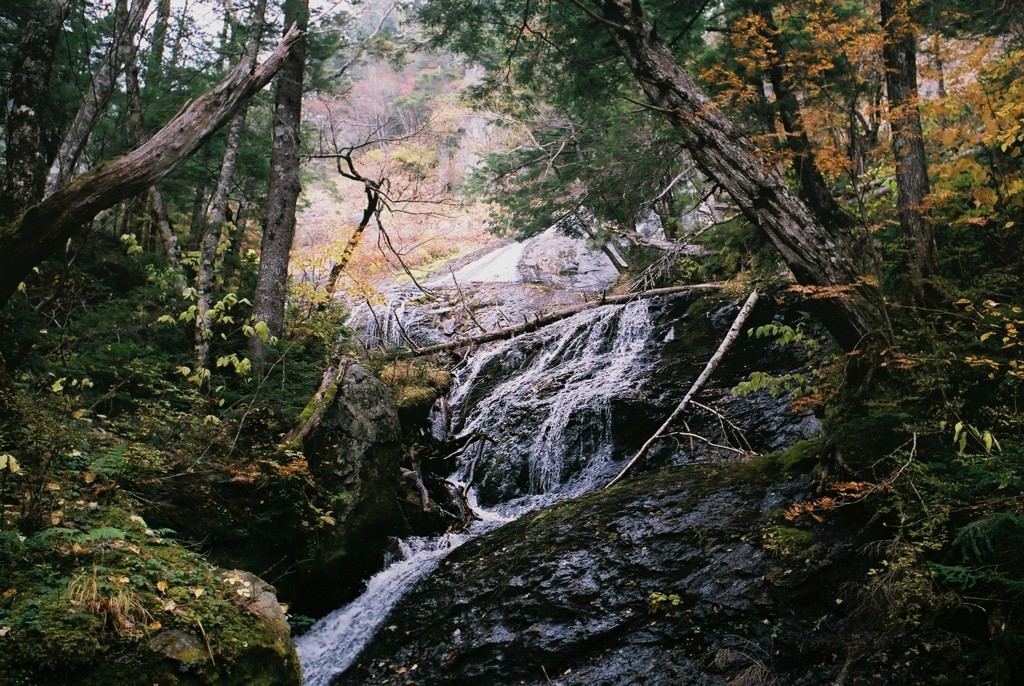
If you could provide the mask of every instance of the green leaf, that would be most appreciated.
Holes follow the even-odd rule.
[[[256,322],[253,327],[256,333],[262,341],[266,342],[269,341],[270,335],[268,326],[265,321],[261,321]]]

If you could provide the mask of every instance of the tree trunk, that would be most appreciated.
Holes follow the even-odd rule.
[[[299,141],[305,57],[305,42],[296,45],[277,78],[270,183],[268,191],[268,206],[262,241],[258,278],[254,298],[253,315],[255,320],[265,322],[271,336],[279,337],[283,334],[285,304],[288,282],[288,266],[295,225],[295,213],[300,187]],[[293,22],[304,28],[308,21],[308,0],[285,0],[285,23]],[[258,335],[250,338],[250,351],[262,360],[264,350],[263,341]]]
[[[379,211],[380,193],[379,185],[368,179],[364,179],[364,188],[367,199],[367,204],[360,222],[350,237],[337,261],[332,267],[328,277],[325,290],[329,297],[333,299],[339,279],[358,247],[365,230],[375,213]]]
[[[908,15],[908,7],[905,0],[881,0],[881,21],[885,34],[883,53],[896,171],[897,199],[901,231],[909,249],[909,270],[914,297],[920,305],[934,303],[938,296],[938,288],[936,282],[938,258],[933,229],[925,205],[929,189],[927,166],[918,102],[916,52],[916,37]]]
[[[724,189],[749,220],[762,228],[794,274],[798,282],[813,289],[821,319],[843,349],[853,351],[868,337],[882,332],[881,297],[876,288],[865,283],[858,274],[852,240],[848,233],[821,226],[808,208],[789,191],[781,177],[770,168],[748,140],[744,138],[694,82],[636,4],[627,0],[590,0],[600,13],[593,16],[604,24],[655,111],[666,117],[679,133],[701,171]]]
[[[769,8],[761,8],[755,11],[763,19],[766,38],[770,41],[773,53],[768,69],[768,74],[775,96],[775,106],[786,135],[786,145],[792,156],[792,165],[796,175],[798,196],[813,212],[819,223],[837,230],[851,230],[854,226],[853,218],[843,210],[832,194],[817,164],[814,153],[803,124],[799,101],[791,86],[784,64],[786,49]]]
[[[170,0],[158,0],[156,20],[152,32],[152,46],[146,64],[146,82],[148,87],[162,80],[163,70],[163,61],[170,16]]]
[[[227,220],[229,198],[246,123],[247,106],[243,106],[235,116],[231,123],[218,180],[206,215],[200,242],[200,255],[197,277],[197,295],[195,329],[195,364],[197,369],[208,367],[212,324],[210,317],[216,282],[218,247],[223,239],[224,227]],[[266,0],[257,0],[250,17],[250,34],[247,40],[244,58],[254,60],[259,51],[265,14]]]
[[[0,189],[0,219],[11,219],[41,199],[45,186],[47,163],[42,133],[43,123],[42,115],[54,57],[56,43],[69,8],[69,0],[38,0],[36,10],[24,28],[20,40],[18,57],[13,69],[8,94],[10,105],[7,116],[6,145],[6,165],[3,185]]]
[[[148,197],[157,231],[165,250],[165,255],[169,266],[180,275],[178,279],[178,284],[181,288],[185,287],[186,283],[178,245],[178,239],[170,223],[169,216],[162,193],[158,185],[154,185],[149,190]]]
[[[45,193],[49,194],[62,187],[75,175],[75,169],[92,131],[114,90],[117,78],[124,63],[124,46],[132,43],[142,24],[150,0],[133,0],[129,10],[126,0],[118,0],[115,10],[115,22],[109,50],[97,69],[76,115],[62,141],[56,158],[51,165],[46,183]]]
[[[167,209],[159,186],[155,185],[148,189],[147,200],[151,207],[153,219],[157,232],[164,247],[167,263],[178,274],[175,285],[180,289],[186,285],[176,236],[171,226]],[[140,145],[146,137],[138,66],[134,60],[137,50],[133,43],[131,50],[126,50],[123,59],[125,66],[126,96],[129,126],[135,145]],[[162,57],[147,75],[150,80],[146,87],[156,88],[160,80],[162,63]],[[163,52],[162,39],[158,43],[155,30],[154,35],[154,49]],[[162,0],[158,12],[163,12],[164,4],[170,0]],[[166,21],[162,14],[157,21]],[[165,24],[163,33],[165,36],[166,28]]]
[[[271,80],[303,33],[293,27],[263,64],[256,68],[254,61],[245,59],[214,89],[187,106],[147,142],[132,151],[81,176],[30,209],[19,219],[0,225],[0,305],[4,304],[34,267],[56,251],[87,222],[101,211],[152,186],[186,161],[254,95]]]

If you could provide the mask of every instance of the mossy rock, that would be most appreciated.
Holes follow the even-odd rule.
[[[0,685],[31,684],[107,685],[204,684],[279,686],[301,683],[297,657],[282,610],[271,587],[248,572],[219,570],[191,551],[149,529],[141,518],[117,507],[95,507],[84,512],[66,512],[73,519],[3,549],[4,554],[17,560],[12,579],[5,581],[0,610]]]

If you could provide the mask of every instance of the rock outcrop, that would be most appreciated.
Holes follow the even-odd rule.
[[[780,515],[787,503],[811,497],[812,478],[800,475],[814,462],[763,458],[746,464],[690,466],[650,475],[535,513],[462,546],[407,596],[354,666],[333,683],[346,686],[373,684],[689,684],[784,684],[812,686],[828,683],[954,683],[944,674],[958,659],[956,647],[934,625],[900,625],[860,595],[871,556],[861,548],[860,521],[836,513],[827,524],[793,525]],[[979,675],[979,665],[961,664],[949,672],[966,684]]]
[[[302,451],[309,463],[310,474],[320,492],[330,493],[330,522],[319,539],[313,561],[304,568],[302,585],[316,589],[315,598],[306,599],[303,610],[311,614],[322,614],[357,594],[363,580],[381,568],[389,537],[402,534],[407,530],[400,503],[402,489],[399,465],[400,435],[398,415],[393,396],[381,381],[362,366],[351,362],[341,369],[333,390],[322,401],[326,405],[319,425],[302,441]]]

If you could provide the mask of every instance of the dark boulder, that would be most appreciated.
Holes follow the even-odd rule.
[[[936,631],[922,625],[887,646],[855,640],[866,624],[877,637],[891,629],[880,615],[865,618],[854,590],[864,579],[869,561],[862,558],[857,526],[839,523],[796,528],[781,516],[785,504],[811,496],[812,478],[787,471],[779,458],[764,458],[748,464],[690,466],[650,475],[527,516],[461,547],[408,595],[356,664],[335,684],[728,684],[937,683],[956,656],[948,643],[928,655],[915,655],[917,641],[935,641]]]

